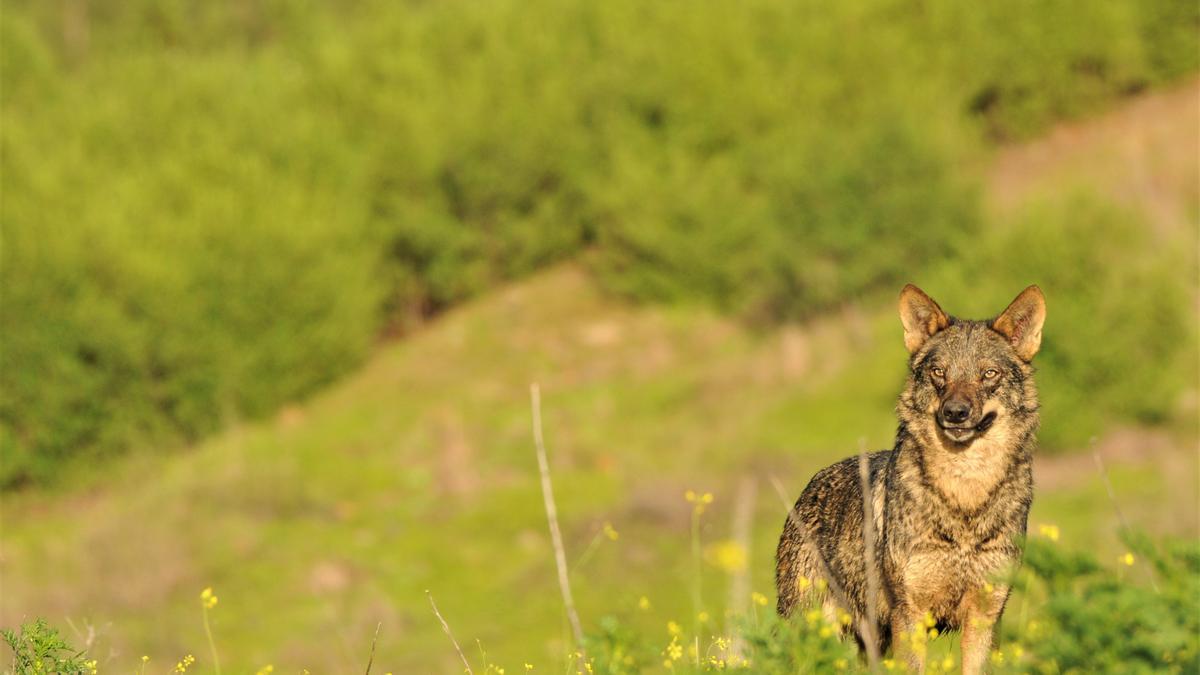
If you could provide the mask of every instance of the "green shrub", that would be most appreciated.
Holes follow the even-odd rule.
[[[1041,536],[1026,541],[1025,563],[1013,580],[1016,601],[1002,619],[998,642],[988,661],[989,673],[1195,672],[1200,665],[1200,547],[1195,541],[1155,541],[1134,535],[1124,537],[1132,550],[1113,565],[1101,565],[1089,551],[1067,550]],[[820,607],[798,612],[792,621],[782,621],[765,607],[738,620],[729,632],[699,637],[700,658],[695,657],[693,636],[685,633],[655,640],[612,617],[602,619],[587,641],[587,651],[595,672],[618,674],[665,671],[691,673],[743,668],[748,673],[870,672],[851,639],[838,640],[839,627],[828,624]],[[948,635],[915,641],[916,648],[926,650],[929,672],[957,672],[961,654]],[[904,663],[885,654],[881,665],[884,672],[907,672]],[[1145,570],[1156,580],[1146,581]]]
[[[999,137],[1028,135],[1054,121],[1196,69],[1195,8],[1172,2],[1036,3],[996,6],[868,0],[823,5],[765,0],[741,3],[523,2],[356,3],[214,2],[43,3],[9,0],[0,30],[3,298],[0,405],[0,485],[50,478],[70,457],[99,457],[132,445],[187,442],[236,417],[261,415],[351,368],[383,326],[404,326],[502,282],[581,252],[610,289],[637,299],[701,301],[762,322],[804,317],[906,279],[913,269],[947,259],[979,234],[979,200],[961,168],[977,156],[976,121]],[[1140,329],[1111,323],[1117,345]],[[1161,358],[1157,341],[1142,353]]]
[[[1067,0],[1022,0],[1017,2],[986,4],[934,3],[926,13],[913,19],[920,32],[941,49],[930,49],[937,69],[951,74],[962,108],[980,121],[991,138],[1028,137],[1059,119],[1079,116],[1110,100],[1177,77],[1200,66],[1200,53],[1196,48],[1197,10],[1195,4],[1170,0],[1139,2],[1072,3]]]
[[[260,416],[330,380],[360,360],[376,334],[380,286],[375,248],[356,224],[360,217],[345,192],[342,151],[333,139],[322,141],[320,117],[296,103],[296,88],[233,60],[210,60],[202,71],[171,59],[132,59],[122,65],[124,97],[103,96],[107,77],[86,78],[57,92],[54,104],[32,113],[37,100],[8,99],[1,136],[5,197],[0,204],[4,263],[0,271],[2,388],[0,394],[0,484],[49,480],[68,458],[97,458],[134,445],[175,443],[196,438],[239,416]],[[291,107],[298,110],[282,120],[274,112]]]
[[[1031,540],[1025,560],[1037,583],[1052,590],[1034,617],[1032,636],[1028,626],[1011,626],[1008,632],[1011,640],[1023,640],[1035,666],[1032,672],[1055,673],[1119,672],[1138,673],[1163,672],[1195,672],[1200,669],[1200,543],[1179,541],[1154,542],[1141,536],[1125,536],[1133,551],[1117,572],[1097,564],[1089,555],[1063,553],[1042,540]],[[1132,584],[1128,579],[1142,564],[1147,562],[1158,582],[1152,586]]]
[[[13,674],[18,675],[30,675],[42,673],[50,673],[62,675],[90,675],[96,673],[96,661],[87,660],[83,651],[76,652],[44,619],[40,618],[22,625],[19,632],[6,629],[0,630],[0,635],[13,653]]]

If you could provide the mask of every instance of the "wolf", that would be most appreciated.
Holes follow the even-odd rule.
[[[1037,286],[1029,286],[992,320],[966,320],[947,315],[935,301],[911,283],[900,294],[899,311],[909,357],[907,383],[896,404],[898,427],[893,449],[867,454],[864,482],[857,456],[820,470],[803,491],[785,523],[776,554],[777,611],[786,618],[808,603],[821,603],[826,616],[849,615],[848,629],[864,653],[883,654],[890,648],[918,673],[924,670],[924,639],[930,628],[961,631],[963,674],[980,673],[992,647],[993,633],[1010,593],[1004,575],[1019,566],[1033,492],[1032,459],[1039,422],[1039,405],[1031,362],[1040,347],[1046,311],[1045,297]],[[873,516],[865,529],[866,512]]]

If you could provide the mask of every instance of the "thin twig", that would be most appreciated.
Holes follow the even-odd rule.
[[[745,614],[750,598],[749,577],[752,530],[757,494],[757,482],[752,476],[743,476],[739,481],[735,499],[732,524],[732,538],[746,554],[745,565],[734,572],[731,576],[728,609],[735,614]],[[744,638],[728,624],[726,629],[732,636],[726,658],[731,654],[742,656],[747,651]]]
[[[453,636],[449,627],[446,621],[440,613],[429,590],[425,590],[426,594],[428,598],[433,612],[440,622],[444,631],[451,641],[465,668],[468,675],[474,675],[471,667],[461,648]]]
[[[1124,533],[1128,534],[1132,531],[1128,522],[1118,503],[1117,498],[1100,454],[1095,448],[1096,440],[1094,436],[1090,442],[1092,449],[1092,454],[1107,492],[1108,497]],[[1152,588],[1156,593],[1160,592],[1156,582],[1153,568],[1143,561],[1150,573],[1148,577]]]
[[[691,548],[693,568],[692,575],[692,606],[694,662],[699,669],[701,656],[699,651],[700,616],[702,604],[702,568],[700,534],[700,519],[703,507],[698,501],[693,507],[691,517]]]
[[[540,405],[540,387],[535,383],[530,387],[534,439],[538,462],[545,508],[554,549],[560,589],[566,613],[572,629],[577,648],[581,655],[580,663],[586,663],[582,627],[573,600],[569,583],[567,563],[561,535],[543,438]]]
[[[202,605],[203,620],[203,624],[213,660],[213,664],[216,675],[220,675],[221,671],[218,654],[213,637],[209,620],[209,609],[207,604]]]
[[[580,569],[590,558],[601,542],[607,535],[603,528],[598,530],[584,551],[570,567],[569,571],[575,571]]]
[[[377,625],[371,645],[371,648],[368,663],[366,667],[366,675],[370,675],[371,668],[373,664],[374,655],[375,655],[377,641],[382,624],[380,621]]]
[[[862,513],[862,531],[864,547],[864,561],[866,569],[867,595],[865,605],[866,617],[861,628],[866,648],[870,670],[875,673],[878,667],[879,653],[879,645],[877,639],[877,621],[876,606],[879,589],[876,561],[874,522],[874,506],[869,471],[869,463],[864,440],[859,440],[859,475],[863,500]]]

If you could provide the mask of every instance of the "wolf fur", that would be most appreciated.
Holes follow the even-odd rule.
[[[1001,315],[989,321],[961,320],[948,315],[921,290],[909,284],[902,291],[899,304],[906,346],[910,353],[908,381],[895,407],[899,422],[894,448],[869,454],[867,460],[874,529],[874,570],[867,570],[863,526],[864,504],[858,457],[843,460],[818,472],[800,496],[785,523],[776,556],[777,610],[785,617],[809,603],[822,603],[827,615],[842,607],[852,618],[849,631],[863,648],[882,654],[891,646],[915,670],[924,671],[924,657],[919,638],[932,622],[941,630],[962,630],[963,673],[980,673],[992,645],[993,631],[1010,593],[1003,574],[1019,565],[1033,491],[1032,462],[1039,407],[1031,362],[1040,345],[1046,303],[1037,286],[1026,288]],[[868,587],[880,589],[869,598]]]

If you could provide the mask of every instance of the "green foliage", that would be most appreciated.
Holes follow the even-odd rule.
[[[1133,553],[1121,566],[1123,573],[1101,567],[1089,555],[1052,553],[1050,544],[1033,540],[1025,559],[1040,582],[1053,589],[1040,609],[1033,634],[1026,643],[1036,666],[1030,670],[1048,673],[1126,672],[1135,673],[1164,672],[1196,672],[1200,665],[1200,542],[1168,541],[1158,544],[1142,538],[1129,541]],[[1134,585],[1123,577],[1134,573],[1138,559],[1149,563],[1157,580],[1156,586]]]
[[[57,629],[53,628],[43,619],[39,618],[34,621],[23,624],[19,633],[8,629],[0,630],[0,634],[13,653],[13,675],[55,674],[60,675],[77,675],[94,674],[96,670],[96,661],[87,661],[82,650],[76,653],[60,635]]]
[[[986,6],[870,0],[820,5],[764,0],[743,3],[531,2],[352,3],[216,2],[41,3],[9,0],[0,32],[4,259],[0,410],[0,485],[49,480],[70,458],[102,458],[128,446],[187,442],[239,416],[259,416],[348,370],[382,328],[399,327],[558,259],[584,254],[609,288],[635,298],[702,302],[764,322],[806,317],[897,282],[917,268],[946,259],[981,231],[975,189],[959,168],[977,155],[976,125],[999,137],[1024,136],[1122,95],[1196,69],[1195,8],[1172,2],[1032,3]]]
[[[996,650],[989,656],[989,670],[996,673],[1193,672],[1200,666],[1200,543],[1171,540],[1163,542],[1128,538],[1134,553],[1119,563],[1117,569],[1099,564],[1090,552],[1064,549],[1040,536],[1028,541],[1024,568],[1016,577],[1021,609],[1010,608],[1002,622],[1003,631]],[[869,672],[851,640],[838,640],[838,628],[827,623],[820,608],[811,608],[787,623],[772,615],[744,617],[730,635],[700,637],[700,659],[687,649],[694,643],[689,635],[656,641],[610,617],[600,622],[600,629],[588,642],[588,654],[597,673],[634,673],[659,670],[660,661],[671,672],[705,672],[736,668],[752,673]],[[930,672],[954,672],[959,653],[945,636],[926,643]],[[1151,564],[1155,586],[1130,580],[1143,561]],[[884,671],[905,672],[904,663],[888,658],[882,663]],[[683,645],[683,649],[672,652],[671,645]]]
[[[1028,137],[1058,119],[1076,117],[1117,96],[1173,79],[1200,66],[1200,51],[1196,50],[1200,13],[1194,3],[1171,0],[1091,3],[1085,7],[1067,0],[1021,0],[1016,2],[984,4],[932,3],[918,22],[932,44],[945,47],[931,49],[938,67],[951,74],[964,109],[981,122],[992,138]]]
[[[1100,565],[1089,552],[1063,550],[1046,538],[1031,538],[1026,544],[1025,565],[1013,581],[1022,607],[1006,612],[996,650],[990,656],[990,673],[1194,672],[1200,665],[1200,542],[1175,540],[1155,541],[1140,535],[1129,535],[1126,539],[1136,553],[1123,556],[1117,569]],[[853,639],[842,636],[842,624],[830,622],[820,607],[802,609],[788,622],[764,606],[766,599],[756,594],[749,614],[730,618],[725,632],[708,624],[695,635],[671,621],[661,638],[613,615],[601,618],[585,638],[586,671],[607,675],[626,675],[645,672],[701,673],[727,670],[774,675],[802,672],[869,672]],[[73,650],[43,618],[23,625],[20,633],[0,629],[0,635],[13,651],[15,674],[52,673],[73,674],[96,673],[96,662]],[[926,637],[921,632],[913,647],[925,651],[929,672],[955,672],[958,653],[949,636]],[[1157,582],[1135,584],[1130,578],[1144,560]],[[888,672],[906,672],[905,663],[883,654],[882,669]],[[504,672],[483,654],[482,672]]]
[[[332,379],[360,360],[378,331],[377,308],[381,293],[375,249],[357,224],[361,219],[346,190],[345,153],[335,139],[322,137],[320,113],[302,104],[297,84],[231,58],[212,57],[201,70],[181,59],[136,57],[121,60],[121,96],[110,95],[111,77],[101,66],[58,87],[51,98],[6,96],[0,169],[4,173],[2,298],[0,368],[5,375],[0,397],[0,484],[48,480],[70,459],[99,459],[132,445],[168,445],[200,437],[236,417],[262,415]]]
[[[708,672],[725,670],[776,675],[801,672],[821,672],[846,671],[859,664],[858,650],[853,639],[841,639],[841,627],[827,625],[820,608],[813,607],[799,613],[800,619],[791,622],[782,620],[769,608],[756,608],[750,616],[734,617],[728,633],[692,635],[673,623],[668,626],[676,631],[658,639],[621,622],[617,617],[607,616],[601,619],[597,630],[587,635],[585,649],[592,672],[610,675],[623,675],[646,672]]]

